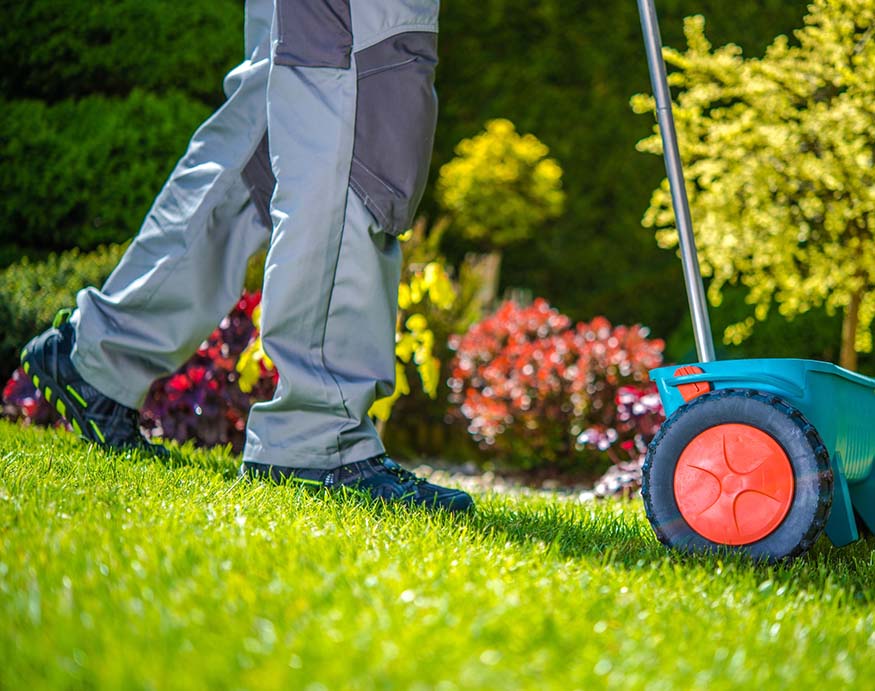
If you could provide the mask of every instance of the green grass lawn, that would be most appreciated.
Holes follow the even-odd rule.
[[[683,558],[667,553],[654,539],[639,503],[578,504],[569,500],[482,496],[476,515],[460,518],[374,505],[352,498],[235,481],[235,459],[225,452],[184,452],[173,464],[104,454],[63,433],[26,430],[0,422],[0,689],[379,689],[800,688],[871,687],[875,682],[875,627],[872,541],[835,551],[825,543],[790,566],[768,567],[733,558]]]

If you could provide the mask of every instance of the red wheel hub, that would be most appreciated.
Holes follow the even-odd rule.
[[[776,440],[758,428],[749,425],[732,423],[717,425],[701,432],[686,446],[677,463],[674,478],[674,496],[681,514],[690,527],[703,537],[715,543],[730,545],[748,545],[769,535],[781,524],[792,504],[795,484],[792,468],[787,454]]]

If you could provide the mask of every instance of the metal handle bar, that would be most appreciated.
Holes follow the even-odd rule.
[[[709,362],[715,360],[714,346],[706,300],[697,255],[677,138],[665,65],[662,55],[662,44],[653,0],[638,0],[638,5],[652,86],[657,105],[657,117],[663,144],[666,171],[670,184],[673,207],[675,211],[685,281],[699,362]]]

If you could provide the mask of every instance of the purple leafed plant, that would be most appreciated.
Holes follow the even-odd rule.
[[[230,444],[235,451],[241,451],[245,437],[245,425],[250,407],[256,402],[272,397],[275,386],[275,373],[263,371],[250,394],[239,389],[236,365],[240,355],[256,334],[251,314],[260,302],[260,293],[244,293],[236,306],[191,358],[173,374],[154,383],[141,410],[141,424],[145,435],[184,442],[190,440],[205,446]],[[48,425],[60,423],[57,414],[35,389],[27,376],[19,368],[11,377],[3,391],[3,413],[6,417],[23,420],[27,424]]]

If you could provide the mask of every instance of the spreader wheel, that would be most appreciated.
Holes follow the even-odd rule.
[[[832,499],[832,476],[828,452],[817,431],[798,410],[779,397],[749,390],[729,389],[703,394],[677,410],[665,423],[649,447],[643,470],[643,494],[647,515],[659,539],[671,547],[690,552],[722,548],[743,551],[757,558],[776,560],[802,555],[816,540],[826,524]]]

